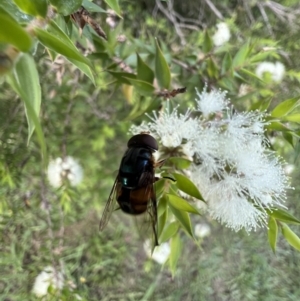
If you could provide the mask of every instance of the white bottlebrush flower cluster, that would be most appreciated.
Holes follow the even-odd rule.
[[[286,196],[286,189],[289,188],[288,181],[283,169],[281,161],[277,158],[275,153],[268,148],[268,142],[264,134],[264,114],[258,111],[240,113],[234,112],[226,98],[226,92],[213,90],[209,93],[206,87],[202,93],[197,92],[195,112],[189,110],[184,114],[179,114],[177,108],[171,112],[167,110],[159,115],[155,113],[148,124],[144,122],[141,126],[132,126],[131,131],[134,135],[146,130],[158,140],[165,157],[171,155],[180,153],[193,160],[189,172],[191,180],[196,184],[207,203],[210,216],[236,231],[244,228],[248,231],[254,230],[258,227],[266,225],[267,214],[265,209],[271,209],[275,206],[283,206]]]
[[[51,287],[56,290],[60,290],[63,288],[64,282],[64,278],[61,272],[55,270],[52,266],[48,266],[36,277],[32,290],[33,294],[34,294],[38,297],[42,297],[46,295],[47,295],[49,286],[53,286]]]
[[[211,230],[210,226],[206,223],[199,223],[197,224],[196,224],[194,229],[194,233],[196,237],[203,238],[209,236],[211,234]]]
[[[278,82],[282,81],[283,78],[285,73],[285,66],[280,62],[274,62],[276,63],[268,62],[261,62],[261,63],[257,65],[256,70],[255,72],[258,77],[263,78],[264,73],[270,73],[271,75],[271,77],[274,82]]]
[[[83,176],[83,172],[82,168],[79,164],[73,157],[69,156],[68,156],[63,159],[61,158],[57,158],[54,160],[50,161],[48,166],[47,173],[48,179],[51,185],[56,188],[60,187],[63,184],[64,180],[68,180],[71,186],[77,186],[82,180]]]
[[[229,41],[229,40],[231,36],[229,28],[227,24],[223,22],[220,23],[216,25],[217,29],[217,30],[215,33],[212,38],[215,46],[220,46],[224,44]]]
[[[166,262],[169,257],[171,251],[169,243],[166,242],[161,244],[154,249],[153,253],[152,254],[151,244],[150,240],[146,240],[144,244],[144,249],[148,257],[153,259],[153,260],[162,265]]]

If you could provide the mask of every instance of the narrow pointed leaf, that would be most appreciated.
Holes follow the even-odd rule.
[[[282,120],[287,121],[293,122],[300,123],[300,114],[298,113],[299,114],[295,114],[282,117]]]
[[[28,144],[30,139],[35,128],[35,123],[31,116],[31,115],[27,108],[27,104],[30,103],[30,105],[34,111],[35,115],[38,117],[40,112],[41,100],[41,89],[38,72],[36,68],[35,62],[31,56],[27,54],[23,54],[18,61],[15,67],[14,73],[14,77],[16,82],[18,86],[18,91],[16,92],[22,91],[21,95],[19,95],[25,103],[26,112],[26,116],[28,124]],[[26,98],[26,103],[25,101],[23,98]]]
[[[78,61],[73,59],[69,58],[67,59],[74,65],[90,79],[94,85],[95,86],[96,86],[95,79],[92,71],[90,67],[84,63]]]
[[[170,204],[169,205],[169,206],[172,212],[181,225],[184,230],[193,238],[194,237],[192,228],[189,214],[187,212],[179,210],[174,207]]]
[[[155,75],[159,85],[161,89],[167,89],[170,87],[171,77],[171,73],[169,67],[165,58],[160,48],[157,39],[156,41],[156,45],[155,64]]]
[[[281,225],[282,233],[285,238],[290,245],[299,251],[300,251],[300,239],[286,224],[282,223]]]
[[[173,173],[173,175],[177,182],[176,181],[176,186],[181,190],[189,195],[198,199],[204,201],[204,200],[201,194],[195,184],[185,176],[181,174],[175,173]]]
[[[119,8],[118,0],[104,0],[111,9],[115,11],[118,16],[122,19],[120,7]]]
[[[129,80],[130,79],[136,79],[136,75],[131,73],[123,72],[107,71],[117,79],[119,83],[125,84],[132,85]]]
[[[159,237],[159,243],[162,243],[167,241],[176,234],[179,228],[179,225],[177,221],[175,221],[171,223],[164,228],[160,236]]]
[[[147,82],[135,79],[123,77],[127,80],[141,93],[146,95],[150,95],[153,94],[154,90],[155,90],[154,86],[150,84]]]
[[[160,199],[158,204],[157,213],[158,217],[160,217],[167,209],[167,198],[164,194]]]
[[[272,117],[281,117],[288,114],[290,112],[294,109],[299,105],[299,96],[284,101],[277,105],[274,109],[271,114]]]
[[[91,66],[91,65],[90,61],[81,54],[76,48],[72,47],[54,35],[44,30],[38,28],[34,28],[35,32],[39,40],[44,46],[49,48],[66,57],[70,59],[76,60],[85,64],[89,66]]]
[[[176,270],[177,265],[182,249],[182,242],[179,235],[178,234],[174,236],[171,241],[171,250],[169,258],[169,262],[171,273],[172,271],[172,276],[174,277]]]
[[[264,81],[254,73],[244,68],[241,68],[240,71],[245,74],[252,78],[253,78],[263,83],[264,83]]]
[[[67,45],[76,52],[78,51],[72,41],[58,25],[58,24],[51,20],[49,25],[49,29],[51,32],[53,34]],[[70,58],[67,59],[73,64],[87,76],[90,78],[94,85],[95,85],[95,81],[94,76],[90,67],[86,64],[74,59]]]
[[[14,2],[21,10],[30,15],[37,16],[45,17],[47,13],[47,9],[48,5],[47,4],[47,0],[13,0]]]
[[[29,35],[17,22],[17,21],[1,7],[0,8],[0,18],[1,22],[0,31],[0,43],[7,44],[11,44],[13,45],[20,50],[24,52],[26,52],[30,50],[32,43],[31,37]]]
[[[167,219],[168,213],[167,215],[167,210],[165,210],[164,213],[159,216],[158,221],[158,232],[157,230],[158,239],[161,235],[161,234],[163,231],[164,230]]]
[[[82,5],[84,8],[90,12],[95,12],[106,13],[106,10],[105,10],[99,6],[92,2],[88,0],[83,0]]]
[[[82,0],[49,0],[50,2],[56,9],[59,13],[65,16],[67,16],[73,13],[79,9],[82,3]]]
[[[28,55],[23,55],[20,59],[17,64],[14,73],[7,77],[7,81],[24,102],[28,124],[28,142],[31,136],[31,135],[35,129],[41,149],[42,156],[45,164],[47,158],[46,149],[46,145],[43,132],[40,124],[38,116],[40,108],[41,96],[41,92],[38,77],[37,71],[35,67],[33,59]]]
[[[168,162],[171,162],[176,168],[180,169],[184,169],[188,168],[191,164],[192,162],[189,160],[184,158],[178,157],[170,157],[168,160]]]
[[[233,68],[240,66],[244,64],[249,52],[249,44],[248,42],[244,44],[236,54],[233,60],[232,64]]]
[[[219,71],[217,66],[212,58],[208,58],[207,61],[207,71],[208,75],[212,78],[218,78],[218,73]]]
[[[268,226],[268,237],[269,243],[274,253],[276,252],[276,247],[278,232],[278,228],[276,220],[274,218],[270,217],[269,219]]]
[[[210,52],[213,47],[213,43],[211,38],[207,30],[206,30],[204,35],[203,48],[203,52],[206,53]]]
[[[158,197],[164,190],[164,189],[166,181],[166,180],[162,178],[160,179],[157,181],[156,181],[154,185],[156,194]]]
[[[270,57],[270,51],[265,51],[263,52],[259,52],[259,53],[252,56],[251,55],[250,62],[253,63],[261,62],[265,60],[269,57]]]
[[[150,67],[144,62],[138,54],[137,55],[137,79],[140,80],[147,82],[151,84],[153,83],[154,77],[154,73]]]
[[[224,57],[222,62],[222,66],[221,73],[224,74],[225,74],[225,73],[230,71],[230,75],[232,75],[232,58],[229,52],[227,52]]]
[[[201,215],[200,214],[196,208],[195,208],[191,205],[185,200],[182,198],[175,195],[169,194],[165,194],[167,195],[169,204],[170,204],[175,208],[179,210]]]
[[[272,210],[266,210],[266,211],[270,217],[272,217],[280,221],[293,224],[300,224],[300,220],[295,217],[288,212],[282,209],[276,209]]]

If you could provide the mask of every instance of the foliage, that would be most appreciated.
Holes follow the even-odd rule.
[[[183,172],[191,162],[185,158],[171,157],[161,170],[174,181],[163,179],[155,184],[159,198],[158,217],[159,243],[170,241],[171,252],[167,263],[171,272],[159,270],[155,264],[146,258],[139,238],[130,219],[119,212],[114,213],[106,232],[98,233],[99,218],[113,182],[127,139],[126,134],[130,124],[140,124],[144,119],[144,114],[160,110],[167,101],[182,111],[191,105],[195,95],[194,88],[221,88],[227,90],[231,103],[240,110],[256,110],[269,112],[265,134],[274,143],[269,146],[289,160],[297,160],[299,153],[299,79],[296,38],[299,4],[257,1],[248,5],[245,1],[226,1],[221,4],[189,1],[185,4],[168,1],[125,1],[107,0],[103,2],[84,0],[63,1],[59,0],[27,1],[5,0],[0,3],[0,17],[3,24],[0,29],[0,73],[2,82],[0,109],[0,192],[1,249],[2,253],[0,290],[3,297],[13,300],[34,298],[31,292],[35,277],[49,264],[64,273],[65,287],[60,293],[50,286],[49,293],[53,300],[73,300],[78,297],[84,300],[122,300],[125,292],[130,300],[176,300],[208,300],[214,298],[245,300],[269,299],[271,290],[273,299],[297,300],[300,294],[292,279],[284,279],[284,287],[275,286],[282,279],[275,276],[276,270],[259,256],[260,244],[267,239],[262,232],[248,236],[239,233],[235,235],[209,221],[214,227],[212,239],[203,242],[195,236],[193,226],[203,213],[192,199],[204,201],[199,190]],[[300,240],[292,227],[300,223],[299,219],[284,209],[269,210],[268,238],[271,248],[279,257],[268,259],[287,274],[297,272],[291,261],[299,255],[292,251],[290,258],[281,236],[296,250],[300,250]],[[75,189],[67,182],[58,189],[51,188],[45,179],[49,158],[73,156],[79,159],[85,174],[84,181]],[[288,67],[282,82],[274,80],[269,72],[260,77],[256,71],[259,64],[266,61],[282,61]],[[227,23],[232,36],[223,44],[216,47],[214,26],[218,19]],[[258,275],[261,265],[273,275],[274,283],[266,280],[268,274]],[[222,254],[230,259],[231,267],[221,260]],[[240,240],[245,242],[244,252],[239,253]],[[223,266],[223,273],[218,275],[219,265]],[[160,282],[164,283],[166,290],[160,289]],[[263,288],[256,284],[260,277]],[[225,236],[233,242],[233,246],[225,240]],[[292,204],[291,211],[300,209]],[[158,13],[152,13],[154,6]]]

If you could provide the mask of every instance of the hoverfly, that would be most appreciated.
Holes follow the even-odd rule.
[[[119,171],[111,191],[100,222],[100,227],[101,232],[105,228],[112,213],[115,209],[115,205],[118,204],[121,210],[127,214],[136,215],[147,213],[151,220],[151,224],[154,235],[154,243],[156,247],[158,245],[157,230],[157,206],[156,197],[154,189],[154,184],[156,180],[154,168],[162,163],[155,163],[153,153],[158,150],[158,142],[150,135],[145,133],[141,133],[130,138],[127,144],[128,148],[123,157],[120,164]]]

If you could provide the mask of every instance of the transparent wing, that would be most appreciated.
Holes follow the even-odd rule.
[[[99,226],[100,231],[102,231],[104,229],[108,222],[110,218],[112,213],[115,209],[117,203],[116,200],[116,193],[119,187],[118,186],[118,176],[117,176],[111,191],[107,202],[102,215]]]
[[[141,185],[143,183],[149,183],[145,189],[145,193],[149,198],[147,209],[146,220],[146,224],[150,225],[151,227],[152,233],[153,249],[155,248],[154,247],[160,245],[158,244],[157,223],[157,206],[156,193],[154,184],[155,180],[154,172],[144,172],[141,176],[140,181]]]
[[[160,245],[158,244],[157,225],[157,205],[156,194],[154,184],[150,185],[149,184],[149,189],[151,189],[150,196],[150,200],[148,203],[147,211],[150,218],[151,225],[153,233],[153,247]]]

